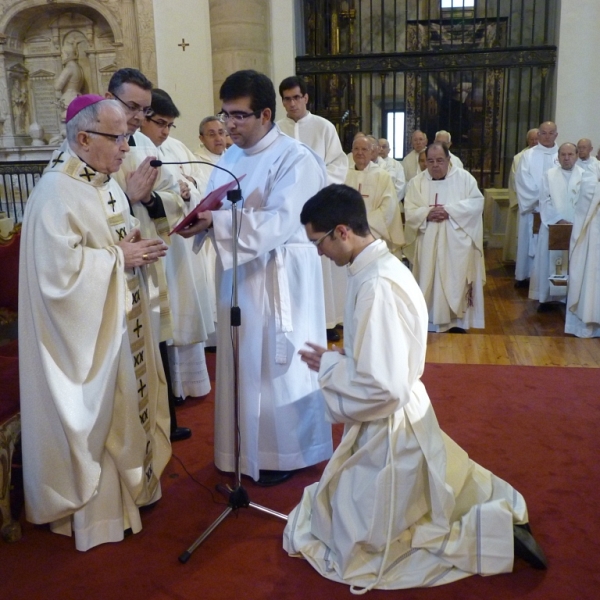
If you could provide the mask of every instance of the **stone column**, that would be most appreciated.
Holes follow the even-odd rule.
[[[134,4],[134,0],[122,0],[121,5],[122,30],[123,38],[122,58],[123,64],[119,67],[128,67],[139,68],[140,64],[140,59],[138,41],[138,35],[136,15]]]
[[[600,147],[600,126],[597,106],[600,95],[600,72],[597,67],[597,59],[594,52],[589,49],[597,46],[598,26],[600,19],[600,2],[596,0],[562,0],[560,10],[559,47],[556,82],[556,102],[555,119],[558,131],[557,143],[569,141],[575,143],[583,137],[591,138],[594,148],[593,155]],[[543,117],[549,119],[550,115]]]
[[[218,95],[221,84],[229,74],[242,69],[253,69],[272,76],[271,42],[271,21],[269,0],[209,0],[211,30],[213,79],[215,106],[220,106]]]

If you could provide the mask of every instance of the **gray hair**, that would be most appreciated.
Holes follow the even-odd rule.
[[[439,130],[441,131],[436,132],[435,138],[437,138],[439,134],[440,135],[447,135],[448,137],[448,143],[452,142],[451,141],[451,135],[448,131],[444,130]]]
[[[113,99],[104,99],[89,106],[83,109],[72,118],[66,125],[67,140],[70,145],[77,144],[77,134],[82,131],[90,130],[94,130],[102,110],[109,108],[113,108],[118,110],[125,116],[125,112],[118,101]]]
[[[201,120],[199,127],[199,134],[203,136],[203,129],[205,124],[215,121],[219,121],[220,123],[220,119],[216,116],[212,115],[206,117]]]

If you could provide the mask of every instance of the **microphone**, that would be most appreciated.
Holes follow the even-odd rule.
[[[196,164],[204,164],[221,170],[229,174],[236,182],[237,186],[237,190],[229,190],[227,193],[227,199],[233,203],[240,201],[242,197],[240,184],[238,178],[230,171],[220,166],[207,161],[192,161],[170,162],[163,161],[156,159],[150,161],[150,167],[159,167],[163,165],[173,165]]]

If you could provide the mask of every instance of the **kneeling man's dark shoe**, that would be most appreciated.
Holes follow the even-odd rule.
[[[178,427],[170,433],[170,439],[171,442],[181,441],[190,438],[192,433],[190,428],[183,427]]]
[[[537,308],[537,312],[539,313],[543,313],[548,312],[553,310],[555,305],[553,303],[549,302],[540,302]]]
[[[330,342],[336,342],[341,340],[339,339],[341,339],[339,334],[335,328],[331,329],[326,329],[327,335],[327,340]]]
[[[534,568],[543,570],[547,569],[547,560],[543,551],[526,526],[513,525],[514,547],[514,552],[515,556],[523,559],[530,564]]]
[[[260,478],[256,481],[256,485],[265,487],[277,485],[286,481],[293,476],[294,471],[261,470],[260,471]]]
[[[452,327],[446,331],[448,332],[446,333],[462,334],[466,334],[466,330],[464,328],[458,327]]]

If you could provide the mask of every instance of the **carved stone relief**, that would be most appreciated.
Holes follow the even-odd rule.
[[[42,0],[0,0],[0,146],[4,147],[3,156],[22,147],[58,144],[63,138],[66,107],[78,94],[91,93],[104,94],[113,73],[122,66],[141,68],[150,79],[156,81],[156,69],[152,0],[72,0],[67,4]]]

